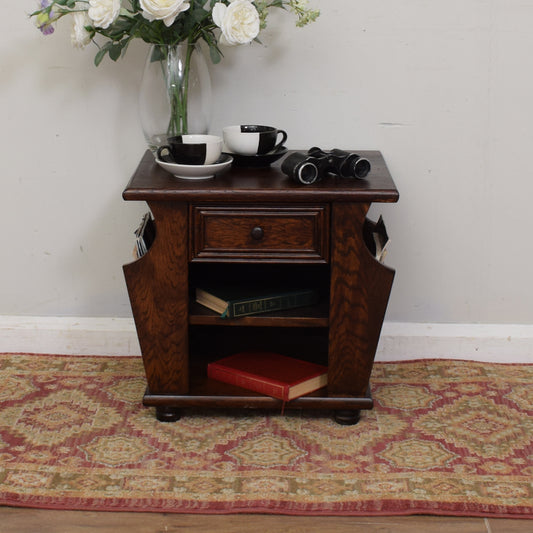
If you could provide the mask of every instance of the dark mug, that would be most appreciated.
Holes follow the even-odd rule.
[[[166,140],[168,144],[158,148],[157,152],[157,156],[159,160],[167,162],[188,165],[207,165],[215,163],[220,157],[222,150],[222,141],[221,137],[210,135],[194,135],[183,135],[171,137]]]
[[[271,126],[257,125],[236,125],[223,128],[223,136],[226,149],[230,152],[237,154],[249,156],[259,155],[263,155],[273,151],[281,147],[287,141],[287,133],[283,130]],[[277,143],[280,133],[283,138]]]

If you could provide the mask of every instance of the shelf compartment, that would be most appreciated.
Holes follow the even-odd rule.
[[[190,264],[189,279],[189,324],[197,325],[287,327],[329,327],[329,264],[307,265],[303,269],[301,265],[277,265],[253,264],[197,263]],[[266,283],[273,293],[288,292],[295,288],[304,288],[311,287],[317,289],[319,294],[319,301],[317,305],[299,307],[272,312],[245,316],[234,319],[222,318],[217,313],[206,307],[195,302],[195,287],[217,287],[234,286],[238,287],[249,286],[251,295],[254,288]]]
[[[236,353],[258,351],[279,353],[283,355],[323,365],[328,367],[328,327],[289,328],[281,324],[277,327],[267,327],[252,325],[248,326],[239,324],[227,326],[219,325],[189,325],[189,360],[190,374],[189,385],[192,386],[196,375],[202,380],[207,379],[207,365],[211,362]]]

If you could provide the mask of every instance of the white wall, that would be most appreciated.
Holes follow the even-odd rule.
[[[533,0],[310,0],[323,11],[316,24],[296,30],[287,16],[272,16],[269,31],[261,37],[265,45],[230,50],[221,64],[211,69],[216,107],[212,129],[215,133],[231,122],[269,122],[288,130],[290,148],[321,146],[382,150],[402,197],[398,204],[372,207],[373,217],[383,213],[393,241],[386,261],[398,271],[386,319],[400,322],[533,324],[533,286],[530,275],[533,252],[530,235],[533,190],[532,127],[533,61]],[[0,315],[130,317],[130,308],[120,266],[130,260],[134,230],[145,206],[122,202],[121,193],[145,148],[137,116],[136,97],[146,49],[141,42],[131,47],[126,58],[114,64],[107,60],[98,68],[93,67],[94,47],[81,52],[70,48],[69,28],[63,23],[52,36],[43,37],[26,17],[36,4],[31,0],[3,2],[0,38],[0,73],[2,210],[0,300]]]

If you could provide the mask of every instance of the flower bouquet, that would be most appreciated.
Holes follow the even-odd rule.
[[[296,26],[301,27],[315,20],[319,15],[319,11],[309,8],[306,0],[40,0],[40,8],[31,14],[42,33],[46,35],[53,33],[55,23],[66,16],[72,23],[71,40],[74,47],[82,48],[93,42],[98,48],[94,61],[98,66],[107,54],[114,62],[125,53],[132,39],[139,38],[153,46],[149,56],[151,62],[159,62],[168,88],[169,119],[167,131],[168,135],[188,132],[188,113],[189,75],[194,45],[201,40],[207,44],[212,63],[218,63],[222,57],[220,46],[232,46],[246,44],[257,41],[260,31],[266,27],[268,14],[272,8],[279,8],[295,15]],[[188,45],[187,51],[177,67],[180,72],[178,82],[169,69],[173,48],[184,44]]]

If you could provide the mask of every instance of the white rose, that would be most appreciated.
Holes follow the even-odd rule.
[[[71,39],[72,45],[76,48],[84,48],[91,40],[91,34],[84,28],[91,25],[91,20],[85,12],[77,12],[73,14],[73,23],[71,33]]]
[[[150,21],[157,20],[163,20],[164,24],[168,27],[172,25],[179,14],[180,13],[189,9],[190,5],[186,0],[140,0],[140,4],[143,10],[143,17]]]
[[[259,13],[253,4],[248,0],[232,0],[230,4],[216,3],[212,12],[214,23],[222,30],[221,43],[231,45],[246,44],[251,42],[259,34],[260,24]]]
[[[106,30],[117,18],[119,14],[121,5],[121,0],[89,0],[89,4],[88,15],[93,22],[95,26]]]

